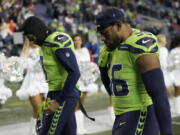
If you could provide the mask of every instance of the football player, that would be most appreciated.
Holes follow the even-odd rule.
[[[159,50],[157,40],[153,34],[145,32],[139,31],[141,30],[131,28],[126,22],[124,18],[124,12],[119,9],[111,7],[105,9],[96,16],[96,20],[97,30],[100,34],[101,39],[105,44],[101,50],[99,62],[99,66],[101,73],[101,78],[107,90],[111,97],[116,117],[113,127],[112,135],[158,135],[159,130],[162,135],[172,135],[171,121],[171,117],[168,99],[166,94],[166,90],[163,75],[160,66],[158,55],[159,55]]]
[[[40,135],[57,135],[61,134],[66,135],[76,135],[76,124],[74,110],[75,112],[75,107],[79,98],[79,92],[76,87],[76,84],[80,76],[80,74],[76,59],[73,51],[74,49],[74,45],[72,39],[68,34],[60,32],[54,32],[50,31],[43,21],[38,18],[33,16],[28,18],[25,22],[23,26],[24,35],[32,42],[40,46],[41,48],[43,59],[43,63],[47,78],[48,86],[48,90],[47,99],[48,101],[44,110],[45,111],[43,121],[43,126],[40,132]]]

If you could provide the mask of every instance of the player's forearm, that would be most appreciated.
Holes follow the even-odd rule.
[[[157,98],[153,98],[153,102],[155,111],[159,125],[161,135],[172,135],[171,122],[171,116],[170,112],[168,99],[164,97],[160,98],[162,97],[155,97]]]
[[[160,68],[156,69],[154,69],[149,71],[142,74],[142,76],[146,89],[148,93],[151,97],[152,98],[155,110],[155,111],[159,125],[160,129],[161,135],[172,135],[171,118],[170,109],[168,99],[166,95],[166,91],[165,87],[164,80],[162,72]]]
[[[108,94],[111,95],[112,95],[112,93],[110,89],[110,80],[108,76],[108,68],[106,67],[99,67],[100,71],[100,74],[102,82],[105,87]]]

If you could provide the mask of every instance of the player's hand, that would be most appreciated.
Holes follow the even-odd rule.
[[[54,100],[52,100],[51,102],[50,100],[48,107],[44,109],[45,112],[49,114],[55,112],[60,106],[58,102]]]

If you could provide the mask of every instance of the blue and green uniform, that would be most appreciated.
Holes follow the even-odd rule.
[[[41,51],[43,58],[43,64],[45,71],[49,89],[48,87],[49,93],[48,91],[47,99],[56,100],[61,106],[55,113],[46,115],[45,113],[44,118],[44,122],[42,130],[40,134],[41,135],[59,135],[61,134],[76,135],[76,125],[74,112],[77,101],[79,98],[79,92],[76,87],[76,84],[80,76],[79,68],[78,68],[76,59],[74,53],[73,54],[74,49],[74,45],[72,40],[71,37],[67,34],[60,32],[54,32],[49,35],[48,35],[44,41],[43,45],[41,47]]]
[[[150,54],[159,55],[159,50],[156,37],[153,34],[145,32],[140,32],[139,30],[133,29],[133,33],[114,50],[109,52],[105,45],[101,48],[99,60],[99,65],[100,69],[106,68],[108,70],[105,70],[109,79],[108,81],[106,78],[106,81],[102,78],[103,83],[108,91],[111,95],[112,103],[115,112],[116,118],[114,129],[119,129],[119,135],[127,132],[125,135],[131,135],[142,133],[144,127],[145,119],[150,119],[146,117],[149,116],[148,111],[151,112],[153,108],[149,108],[152,104],[152,99],[148,94],[146,90],[140,73],[136,64],[136,60],[141,56]],[[126,122],[125,127],[124,124],[121,128],[117,128],[122,125],[120,125],[116,123]],[[127,116],[136,116],[136,118],[132,118]],[[116,135],[115,130],[113,135]],[[136,119],[136,121],[132,122],[134,120],[132,119]],[[155,131],[157,133],[157,126]],[[131,134],[127,134],[127,133],[131,132]],[[135,124],[133,127],[133,123]],[[137,125],[140,124],[140,126]]]

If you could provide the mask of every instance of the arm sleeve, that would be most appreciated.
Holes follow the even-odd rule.
[[[108,76],[108,68],[106,67],[99,67],[100,71],[100,74],[102,82],[105,87],[108,94],[111,95],[112,95],[112,93],[110,87],[110,80]]]
[[[156,118],[157,116],[157,121],[158,121],[161,134],[162,135],[172,135],[171,119],[170,108],[168,100],[166,93],[166,90],[164,82],[163,74],[160,68],[159,68],[148,71],[142,74],[142,76],[146,89],[148,93],[151,97],[152,98],[155,110]]]
[[[68,73],[68,75],[63,88],[62,90],[61,97],[60,97],[57,99],[56,100],[57,102],[62,103],[67,97],[70,92],[75,89],[76,85],[77,82],[80,76],[80,73],[77,63],[75,56],[73,52],[70,48],[64,48],[62,49],[57,49],[55,52],[55,54],[59,62],[64,66]]]
[[[109,95],[113,95],[112,94],[110,87],[110,80],[108,74],[108,62],[110,53],[108,52],[106,46],[104,46],[100,49],[100,53],[98,63],[100,71],[101,80],[106,89],[106,91],[107,91]]]

